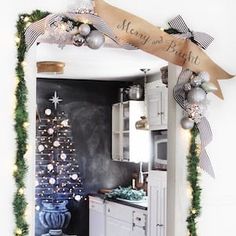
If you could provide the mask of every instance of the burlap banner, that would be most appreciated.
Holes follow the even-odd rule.
[[[151,24],[143,19],[123,10],[108,4],[102,0],[94,0],[95,4],[95,11],[113,30],[114,34],[118,37],[121,42],[128,43],[140,49],[172,63],[189,69],[197,73],[204,71],[209,73],[211,82],[219,89],[213,93],[223,99],[223,95],[220,87],[218,81],[219,80],[232,78],[233,76],[226,72],[213,61],[209,57],[202,49],[187,39],[177,38],[172,35],[166,33],[159,28]]]

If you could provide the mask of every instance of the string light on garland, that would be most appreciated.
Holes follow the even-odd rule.
[[[25,196],[25,182],[24,182],[27,171],[27,166],[25,160],[25,156],[28,149],[27,142],[28,115],[26,107],[27,99],[27,90],[26,83],[24,78],[25,72],[24,72],[26,64],[25,59],[26,48],[25,39],[25,35],[24,35],[26,27],[33,22],[40,20],[49,14],[49,13],[37,10],[32,12],[32,14],[23,14],[19,16],[16,26],[17,30],[15,40],[17,51],[17,61],[15,69],[16,77],[16,89],[15,94],[16,98],[15,115],[15,120],[16,142],[17,146],[15,162],[13,168],[13,174],[15,181],[17,189],[14,196],[13,205],[13,209],[14,211],[16,228],[14,232],[15,236],[23,236],[28,235],[29,231],[29,226],[26,221],[25,216],[27,204]]]

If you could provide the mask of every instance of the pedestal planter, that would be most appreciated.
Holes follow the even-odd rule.
[[[43,201],[42,203],[43,207],[42,211],[39,214],[39,218],[41,223],[45,228],[49,229],[49,234],[47,235],[58,236],[62,236],[63,234],[63,230],[67,227],[69,223],[71,218],[71,214],[66,207],[66,206],[68,202],[67,200],[58,202],[51,203],[53,202],[47,202]]]

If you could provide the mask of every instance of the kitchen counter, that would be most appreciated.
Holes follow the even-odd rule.
[[[105,194],[99,193],[91,193],[88,195],[98,197],[104,200],[105,201],[115,202],[121,204],[129,206],[140,209],[145,210],[147,210],[148,206],[148,201],[146,196],[144,200],[145,201],[139,201],[141,202],[135,201],[131,201],[123,199],[115,199],[107,198]]]

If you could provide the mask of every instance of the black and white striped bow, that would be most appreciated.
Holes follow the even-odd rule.
[[[207,34],[202,32],[192,31],[189,29],[187,25],[183,19],[179,14],[178,16],[168,22],[169,26],[178,32],[180,33],[179,37],[183,38],[187,38],[196,43],[201,47],[204,49],[205,49],[211,44],[214,39],[213,37]]]
[[[215,174],[209,157],[205,149],[205,148],[212,140],[213,135],[208,121],[206,117],[202,117],[200,122],[197,125],[199,132],[201,143],[201,150],[200,155],[199,166],[212,177],[215,178]],[[175,101],[185,110],[186,93],[183,88],[183,85],[190,79],[193,74],[193,72],[187,69],[183,69],[179,76],[178,81],[175,87],[174,86],[173,94]],[[204,77],[205,73],[204,72],[200,72],[198,76],[203,77]]]

